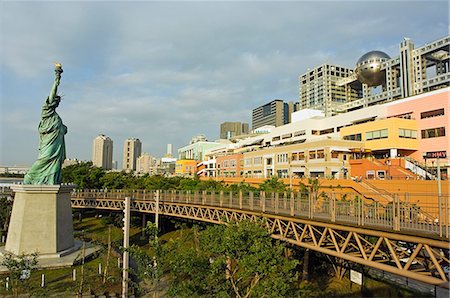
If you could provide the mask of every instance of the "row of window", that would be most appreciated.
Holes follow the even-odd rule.
[[[297,131],[293,133],[283,134],[285,135],[280,136],[276,136],[272,138],[272,141],[279,141],[281,139],[287,139],[292,137],[292,136],[296,137],[301,136],[306,134],[306,131],[304,130],[300,130],[302,131]]]
[[[234,159],[230,159],[232,160],[224,160],[223,163],[223,167],[225,168],[232,167],[230,168],[235,168],[236,166],[236,160]],[[220,162],[218,165],[218,168],[222,167],[221,166]]]
[[[432,138],[445,136],[445,127],[441,127],[437,128],[434,128],[422,130],[421,133],[422,139]],[[378,130],[374,131],[366,132],[365,136],[367,141],[372,140],[387,138],[388,136],[388,129],[384,129],[382,130]],[[398,132],[399,138],[406,138],[417,139],[417,131],[408,129],[399,128]],[[344,140],[352,140],[361,141],[361,133],[356,134],[344,136]]]
[[[445,127],[441,127],[437,128],[427,129],[421,131],[421,133],[422,139],[432,138],[445,136]]]
[[[417,139],[417,132],[416,130],[412,130],[399,128],[398,133],[400,138],[406,138]]]
[[[442,116],[444,115],[444,108],[440,108],[442,109],[431,110],[433,111],[422,112],[421,115],[421,119],[429,118],[433,117]]]
[[[372,140],[388,138],[388,129],[381,129],[383,130],[370,131],[365,133],[365,138],[368,142],[368,140]]]

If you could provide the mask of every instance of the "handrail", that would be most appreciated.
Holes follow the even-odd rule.
[[[340,223],[346,225],[355,225],[378,229],[416,233],[432,236],[444,236],[449,238],[449,232],[448,217],[450,212],[439,212],[438,204],[432,204],[416,206],[400,201],[397,195],[393,193],[393,199],[390,204],[384,205],[378,202],[368,203],[362,200],[360,196],[353,194],[332,192],[332,193],[319,193],[316,197],[307,192],[289,193],[241,192],[225,191],[192,191],[166,190],[159,192],[159,204],[192,204],[202,206],[211,206],[221,208],[228,208],[278,214],[303,218]],[[119,191],[105,192],[87,190],[85,191],[74,191],[72,198],[73,202],[80,200],[91,200],[97,204],[108,201],[121,203],[126,196],[132,197],[134,202],[156,202],[156,191],[143,191],[123,192]]]

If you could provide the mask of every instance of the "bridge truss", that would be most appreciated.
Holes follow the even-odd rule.
[[[248,220],[258,222],[265,226],[274,238],[282,240],[297,246],[312,250],[345,260],[375,268],[437,286],[449,288],[449,241],[444,238],[408,235],[397,231],[385,231],[362,226],[337,223],[286,215],[275,214],[271,212],[252,211],[236,207],[215,206],[195,203],[187,203],[184,198],[165,200],[159,200],[157,195],[150,198],[131,199],[131,211],[143,213],[151,213],[219,224],[224,224],[234,221]],[[124,199],[116,198],[108,198],[106,194],[102,198],[79,194],[72,197],[72,208],[90,208],[104,210],[123,210]]]

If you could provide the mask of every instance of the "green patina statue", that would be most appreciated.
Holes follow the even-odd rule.
[[[60,63],[55,63],[55,81],[51,90],[50,95],[46,100],[42,108],[41,118],[38,129],[40,137],[38,160],[32,166],[25,176],[24,180],[24,184],[43,185],[53,185],[60,184],[62,179],[61,174],[61,168],[66,156],[64,136],[67,132],[67,127],[63,124],[61,119],[55,110],[59,105],[61,98],[57,93],[58,88],[63,70]]]

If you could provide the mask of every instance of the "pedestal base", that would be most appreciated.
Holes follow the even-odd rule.
[[[70,251],[76,249],[73,234],[73,226],[71,202],[71,192],[74,185],[15,185],[11,187],[15,194],[14,201],[5,248],[5,251],[16,255],[25,254],[29,254],[37,252],[40,258],[62,256],[65,252],[70,253]]]
[[[37,257],[38,263],[38,268],[42,269],[45,268],[50,269],[57,268],[70,267],[76,264],[82,264],[83,253],[86,260],[90,259],[96,256],[96,254],[100,252],[103,247],[89,243],[84,243],[85,245],[84,254],[82,250],[83,242],[75,239],[75,244],[73,248],[65,252],[65,254],[58,254],[50,255],[52,254],[40,255]],[[10,252],[5,251],[4,247],[0,247],[0,263],[3,259],[3,255]],[[5,266],[0,266],[0,273],[5,273],[9,271]]]

